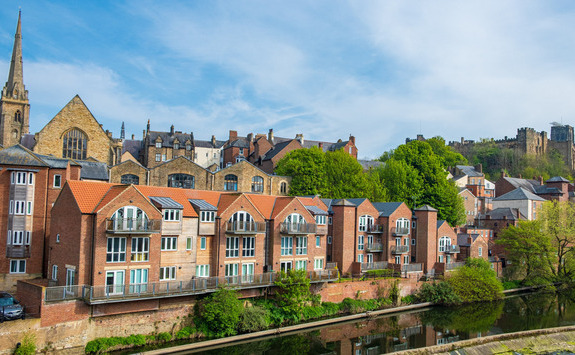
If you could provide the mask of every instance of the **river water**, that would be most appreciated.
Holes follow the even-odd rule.
[[[241,344],[187,352],[215,355],[271,354],[338,354],[367,355],[389,353],[397,351],[450,343],[457,341],[497,334],[570,325],[575,325],[575,291],[568,294],[542,293],[512,296],[495,303],[480,303],[457,307],[435,307],[399,314],[354,322],[340,323],[301,333],[251,341]]]

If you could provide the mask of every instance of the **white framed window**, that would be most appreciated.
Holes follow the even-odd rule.
[[[162,142],[160,141],[161,142],[156,142],[155,145],[156,148],[162,148]]]
[[[11,177],[11,183],[13,184],[20,185],[24,185],[27,183],[27,179],[28,173],[26,172],[12,172]],[[32,173],[30,173],[30,176],[32,176]]]
[[[159,154],[155,154],[155,160],[156,162],[160,162],[161,160],[161,154],[157,153]]]
[[[321,225],[325,225],[326,223],[326,216],[324,215],[317,215],[315,216],[316,224]]]
[[[58,280],[58,267],[57,265],[53,265],[52,267],[52,271],[51,278],[53,280]]]
[[[226,257],[238,257],[239,255],[239,237],[226,237]]]
[[[234,263],[232,264],[226,264],[225,267],[225,276],[229,276],[227,277],[234,276],[238,276],[239,272],[239,265],[238,263]]]
[[[177,150],[180,149],[180,144],[178,143],[174,143],[173,149]]]
[[[147,288],[148,278],[148,269],[130,269],[130,292],[138,293],[141,292],[146,292]]]
[[[403,259],[403,263],[405,264],[409,264],[409,262],[410,256],[408,255],[404,255]]]
[[[30,172],[28,176],[29,176],[28,183],[29,185],[33,185],[34,181],[34,174]]]
[[[32,201],[27,201],[26,204],[26,213],[27,215],[31,215],[32,213]]]
[[[323,257],[318,259],[314,259],[314,270],[318,270],[323,269],[324,261]]]
[[[296,254],[297,255],[306,255],[307,253],[308,236],[301,236],[301,237],[297,237]]]
[[[160,281],[175,280],[176,280],[176,267],[174,266],[170,266],[168,267],[160,267],[160,275],[159,277]]]
[[[478,256],[482,256],[482,247],[479,247],[478,250]]]
[[[444,262],[443,261],[443,255],[439,255],[439,259],[438,257],[440,263]]]
[[[67,268],[66,271],[66,291],[69,292],[73,292],[74,290],[73,286],[75,285],[75,277],[76,271],[75,269]]]
[[[395,262],[395,264],[400,264],[401,260],[400,256],[395,256],[394,260]]]
[[[11,236],[11,244],[9,239],[9,244],[14,245],[23,245],[24,243],[24,231],[12,231]]]
[[[57,174],[55,174],[53,178],[53,187],[56,188],[61,188],[62,184],[62,182],[61,175]]]
[[[206,250],[207,238],[205,237],[201,237],[200,240],[200,250]]]
[[[410,227],[410,223],[408,219],[404,218],[401,218],[396,221],[396,233],[398,234],[405,235],[409,234]]]
[[[358,235],[358,242],[357,249],[360,250],[364,250],[364,236],[362,235]]]
[[[214,222],[215,220],[215,216],[216,212],[214,211],[201,211],[200,216],[200,222]]]
[[[19,215],[24,215],[25,213],[26,201],[20,200],[11,200],[10,203],[9,208],[9,212],[10,214]]]
[[[106,262],[126,262],[126,237],[108,237],[107,240],[107,251]],[[57,240],[59,240],[59,233],[57,236]]]
[[[177,250],[177,237],[162,237],[161,240],[161,250],[164,251],[173,251]]]
[[[411,245],[416,245],[416,240],[417,239],[413,238],[411,240]]]
[[[201,265],[197,265],[196,268],[196,276],[199,277],[209,277],[210,269],[210,265],[208,264],[203,264]]]
[[[19,259],[15,260],[10,260],[10,273],[13,274],[19,274],[26,273],[26,260],[22,259]]]
[[[149,237],[136,237],[132,239],[131,250],[131,262],[138,262],[149,261]]]
[[[187,237],[186,240],[186,250],[192,250],[193,248],[193,238],[191,237]]]
[[[295,263],[295,270],[307,270],[307,260],[296,260]]]
[[[359,217],[359,226],[358,230],[363,232],[368,231],[368,226],[374,225],[373,224],[374,220],[372,216],[366,215],[364,215]]]
[[[242,240],[243,245],[242,246],[242,256],[245,257],[251,257],[255,256],[255,237],[243,237]]]
[[[364,255],[362,254],[358,254],[357,257],[357,259],[359,263],[363,263],[364,261]]]
[[[166,161],[167,159],[167,155],[166,154],[162,154],[161,158],[162,156],[162,161]]]
[[[439,252],[444,252],[449,250],[451,244],[451,240],[449,237],[445,236],[439,239]]]
[[[369,263],[373,263],[373,254],[369,253],[370,254],[365,254],[366,256],[366,262]]]
[[[60,234],[57,234],[56,237],[56,243],[59,243],[60,241]]]
[[[283,236],[281,238],[281,255],[284,256],[293,255],[293,237]]]
[[[332,236],[328,236],[327,239],[327,244],[332,244]]]
[[[316,236],[316,248],[322,247],[321,246],[321,236],[317,235]]]
[[[181,211],[178,209],[165,209],[163,212],[163,217],[164,221],[180,221]]]

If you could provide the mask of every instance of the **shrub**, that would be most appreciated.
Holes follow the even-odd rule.
[[[212,334],[217,337],[222,337],[236,334],[241,315],[243,311],[243,303],[238,299],[237,292],[227,288],[221,288],[204,300],[198,303],[199,322],[204,330],[206,330],[208,334]]]
[[[34,334],[30,333],[26,333],[20,343],[20,346],[16,349],[14,354],[19,355],[31,355],[36,353],[36,339]]]
[[[196,329],[193,327],[187,326],[179,330],[175,335],[175,339],[181,340],[182,339],[187,339],[189,338],[196,333]]]
[[[252,332],[262,330],[268,328],[270,324],[269,316],[269,312],[265,309],[258,306],[246,307],[241,314],[238,326],[238,330],[244,333],[248,332]]]
[[[161,342],[168,342],[172,340],[172,336],[170,333],[166,332],[162,332],[157,335],[157,340]]]
[[[502,298],[503,287],[501,283],[497,278],[494,271],[490,268],[489,263],[481,259],[470,259],[467,260],[466,265],[456,270],[447,280],[456,295],[465,303],[472,302],[497,300]]]
[[[455,305],[461,303],[461,299],[454,291],[450,284],[444,281],[439,281],[441,282],[427,283],[423,284],[415,294],[413,294],[413,298],[419,302],[430,302],[435,304],[450,305]]]
[[[281,307],[287,318],[289,318],[295,321],[299,321],[302,311],[306,304],[310,299],[311,295],[310,288],[310,281],[307,277],[305,270],[290,270],[286,273],[280,272],[279,276],[275,283],[278,288],[276,294],[276,298],[278,306]]]
[[[415,297],[412,295],[408,295],[406,296],[401,298],[401,304],[411,304],[416,302]]]

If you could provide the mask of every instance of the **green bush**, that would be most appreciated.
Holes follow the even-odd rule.
[[[460,298],[462,302],[466,303],[482,301],[491,301],[501,299],[503,295],[503,287],[501,283],[497,278],[495,272],[490,267],[487,261],[480,259],[468,259],[465,266],[458,269],[446,280],[452,288],[454,293]]]
[[[366,278],[383,277],[393,277],[394,275],[394,270],[388,269],[378,269],[374,270],[369,270],[365,272],[365,274]]]
[[[125,338],[124,344],[127,345],[141,346],[146,344],[147,343],[146,338],[144,335],[129,335],[131,336]]]
[[[521,282],[522,281],[516,280],[507,280],[509,281],[504,281],[502,284],[504,290],[507,290],[514,289],[522,287]]]
[[[166,332],[162,332],[157,335],[157,340],[161,342],[168,342],[172,340],[172,336],[170,333]]]
[[[36,353],[36,339],[34,334],[30,333],[26,333],[20,343],[20,346],[15,350],[14,354],[19,355],[31,355]]]
[[[175,335],[175,339],[179,340],[183,339],[187,339],[189,338],[196,333],[196,329],[193,327],[187,326],[179,330]]]
[[[450,284],[444,281],[439,281],[441,282],[427,283],[423,284],[415,294],[413,294],[414,299],[419,302],[430,302],[435,304],[450,305],[455,305],[461,303],[461,299],[454,291]]]
[[[276,299],[277,305],[281,308],[284,313],[286,318],[296,322],[300,320],[303,309],[311,297],[310,286],[310,281],[305,270],[290,270],[286,273],[280,272],[278,279],[273,283],[277,286]]]
[[[210,296],[198,303],[198,309],[197,314],[199,315],[198,322],[200,327],[205,331],[206,335],[213,335],[217,337],[223,337],[237,334],[237,330],[241,315],[243,311],[243,303],[238,299],[237,292],[227,288],[221,288]]]
[[[416,300],[414,296],[412,295],[408,295],[401,298],[401,304],[411,304],[416,302]]]
[[[243,333],[252,332],[262,330],[268,328],[270,324],[269,316],[269,312],[264,308],[254,305],[254,306],[245,308],[241,314],[238,326],[238,330]]]

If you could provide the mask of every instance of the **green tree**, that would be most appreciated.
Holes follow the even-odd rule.
[[[290,270],[286,273],[281,271],[277,279],[274,284],[277,286],[276,299],[278,305],[286,315],[295,320],[299,320],[304,308],[311,297],[310,286],[310,281],[305,270]]]
[[[221,288],[198,304],[198,311],[196,312],[199,316],[200,327],[205,329],[219,337],[234,335],[237,333],[238,324],[243,310],[243,303],[238,298],[237,292],[228,288]]]
[[[541,221],[519,221],[517,226],[511,225],[503,231],[495,243],[504,246],[507,259],[511,262],[509,266],[516,278],[520,279],[527,284],[539,284],[550,280],[551,272],[549,261],[552,256],[551,249],[551,241],[549,235],[542,232],[542,225]]]
[[[461,299],[463,303],[468,303],[482,301],[491,301],[501,299],[503,295],[503,287],[501,283],[498,279],[494,271],[490,268],[490,264],[486,261],[482,259],[476,259],[468,258],[465,266],[461,267],[452,273],[446,280],[450,285],[457,296]]]
[[[298,149],[290,152],[278,162],[275,171],[278,175],[292,176],[292,180],[290,184],[290,194],[295,195],[320,195],[326,197],[326,193],[328,188],[328,184],[326,168],[325,154],[319,147],[313,147],[309,149]]]
[[[550,258],[549,264],[553,274],[558,281],[570,281],[575,274],[575,260],[574,256],[575,250],[575,204],[571,202],[548,201],[543,204],[542,210],[538,213],[538,220],[541,221],[542,229],[542,233],[549,237],[555,259],[552,263]]]
[[[431,138],[426,140],[426,141],[431,147],[433,151],[441,160],[442,164],[445,168],[449,167],[453,167],[457,165],[467,165],[468,163],[467,159],[457,152],[451,147],[445,144],[445,140],[439,136]]]

